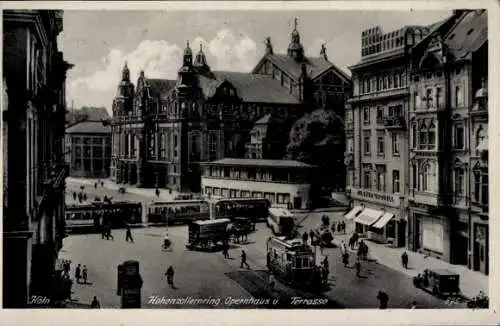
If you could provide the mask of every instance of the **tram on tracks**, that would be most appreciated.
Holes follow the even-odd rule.
[[[266,261],[269,272],[277,275],[285,283],[296,287],[311,286],[311,289],[317,289],[321,287],[321,275],[319,270],[316,266],[315,257],[315,253],[308,244],[304,244],[302,240],[297,238],[293,239],[285,237],[270,237],[267,242],[267,257]]]
[[[210,204],[204,200],[173,200],[175,201],[158,202],[154,202],[147,205],[147,217],[148,223],[155,224],[165,224],[169,225],[189,223],[193,221],[210,219]]]
[[[65,211],[65,217],[66,229],[69,233],[81,231],[89,231],[94,232],[100,229],[101,225],[111,225],[112,228],[118,228],[123,227],[128,224],[136,224],[142,222],[142,206],[140,202],[116,202],[112,203],[98,202],[94,202],[90,204],[78,205],[67,205]]]

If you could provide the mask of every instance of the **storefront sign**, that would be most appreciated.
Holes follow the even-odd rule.
[[[376,192],[364,189],[354,188],[350,188],[351,194],[352,199],[365,200],[380,203],[386,205],[395,207],[399,207],[400,202],[399,195],[395,194],[391,194],[379,192]]]

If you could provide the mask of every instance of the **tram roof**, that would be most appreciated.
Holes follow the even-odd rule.
[[[227,223],[231,222],[230,219],[224,218],[220,218],[222,219],[206,220],[199,220],[194,222],[195,224],[202,225],[206,225],[222,223]]]
[[[283,208],[277,207],[271,207],[270,209],[269,207],[269,212],[274,215],[282,217],[293,217],[293,214],[289,211]]]
[[[271,167],[294,168],[311,168],[315,166],[298,161],[294,160],[279,160],[257,159],[250,159],[228,158],[223,159],[210,162],[204,162],[203,165],[216,165],[239,166],[248,166]]]
[[[233,203],[242,202],[254,202],[265,201],[269,202],[269,200],[265,198],[210,198],[206,200],[210,202],[210,203],[227,202],[235,202]]]

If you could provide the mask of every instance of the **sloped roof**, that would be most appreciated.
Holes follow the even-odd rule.
[[[459,59],[463,58],[469,54],[469,53],[477,51],[487,40],[487,10],[470,10],[463,17],[447,34],[444,41],[450,53],[454,58]]]
[[[320,57],[307,57],[304,62],[298,62],[293,58],[285,54],[273,54],[266,57],[269,59],[279,67],[286,72],[291,75],[292,78],[297,79],[301,76],[301,67],[302,63],[305,63],[310,78],[314,79],[320,75],[327,70],[333,67],[340,76],[349,81],[350,77],[340,69],[330,62]]]
[[[310,168],[314,166],[299,161],[291,160],[277,160],[255,159],[249,159],[229,158],[225,158],[220,160],[205,163],[203,164],[218,165],[234,165],[251,166],[274,167],[289,167]]]
[[[226,80],[236,88],[237,96],[246,102],[265,103],[296,104],[300,104],[299,100],[294,96],[276,80],[274,80],[271,76],[247,73],[219,71],[213,71],[214,79],[206,76],[200,76],[199,81],[204,94],[208,97],[213,96],[218,86]]]
[[[158,79],[149,79],[148,77],[147,81],[149,84],[153,92],[158,96],[162,97],[166,97],[168,94],[170,90],[174,88],[176,84],[176,80]]]
[[[110,117],[105,107],[84,107],[83,108],[71,111],[67,113],[66,117],[66,121],[70,123],[76,122],[78,118],[83,119],[86,121],[99,121],[104,120],[110,118]]]
[[[69,134],[74,134],[78,133],[87,134],[102,134],[111,133],[111,128],[108,124],[108,126],[104,126],[102,122],[94,121],[83,121],[73,125],[66,129],[66,133]]]

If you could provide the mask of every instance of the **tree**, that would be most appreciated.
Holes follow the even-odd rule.
[[[345,148],[344,135],[344,123],[342,118],[332,111],[327,111],[323,109],[318,109],[306,114],[295,122],[291,129],[287,151],[286,159],[296,160],[313,165],[318,166],[318,180],[322,186],[329,189],[343,187],[345,182],[344,152]]]

